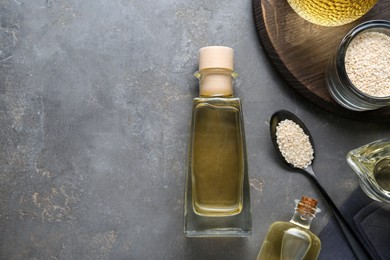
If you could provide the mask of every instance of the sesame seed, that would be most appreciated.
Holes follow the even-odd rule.
[[[374,32],[365,32],[356,36],[350,43],[346,52],[345,61],[345,68],[348,76],[353,85],[359,90],[366,94],[376,97],[385,97],[390,96],[390,37],[384,33]]]
[[[303,169],[310,165],[315,156],[313,156],[314,152],[312,146],[309,139],[309,136],[305,134],[302,128],[297,124],[291,120],[286,119],[278,123],[276,130],[276,140],[280,151],[282,155],[288,163],[292,164],[294,167]]]

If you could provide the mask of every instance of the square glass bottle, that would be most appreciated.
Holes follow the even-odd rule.
[[[184,217],[184,234],[189,237],[216,236],[231,236],[238,237],[251,235],[251,219],[249,183],[242,108],[240,99],[233,96],[233,79],[236,75],[233,70],[233,50],[227,47],[217,46],[212,46],[200,49],[199,70],[195,75],[200,80],[200,97],[194,99],[193,104],[189,150],[188,155],[188,168],[186,182]]]

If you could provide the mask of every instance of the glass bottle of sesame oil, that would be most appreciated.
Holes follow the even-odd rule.
[[[239,100],[235,99],[231,100],[205,100],[201,98],[194,100],[194,120],[192,158],[192,182],[193,206],[196,213],[200,215],[211,216],[226,216],[238,214],[242,208],[242,188],[243,180],[244,160],[241,128],[239,127],[241,123],[240,115]]]
[[[318,237],[309,230],[312,220],[320,210],[317,206],[316,208],[317,200],[304,196],[299,200],[295,200],[296,204],[295,212],[292,218],[289,222],[278,221],[273,223],[270,227],[260,250],[257,260],[314,260],[318,257],[321,247],[321,243]]]
[[[312,1],[304,0],[288,0],[288,2],[294,11],[298,14],[303,18],[310,22],[320,25],[327,26],[337,26],[347,24],[356,20],[368,12],[375,4],[378,0],[310,0]]]
[[[251,224],[249,191],[244,130],[242,109],[240,99],[233,96],[233,79],[236,75],[233,70],[233,50],[227,47],[217,46],[211,46],[200,49],[199,70],[195,75],[199,80],[200,97],[193,100],[188,166],[185,206],[185,224],[184,231],[187,236],[249,236],[251,231]]]

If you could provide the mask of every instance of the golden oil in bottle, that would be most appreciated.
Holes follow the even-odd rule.
[[[282,221],[273,223],[270,227],[269,231],[263,243],[261,251],[257,259],[260,260],[269,260],[292,259],[297,259],[310,260],[317,259],[321,246],[321,242],[317,236],[309,230],[304,230],[288,222],[280,222]]]
[[[186,236],[191,237],[217,236],[222,237],[242,237],[251,235],[251,220],[249,180],[248,176],[242,106],[239,98],[233,96],[233,80],[236,75],[233,69],[233,50],[227,47],[217,46],[211,46],[200,49],[199,70],[195,75],[199,80],[199,97],[193,98],[192,115],[188,159],[188,168],[185,194],[184,219],[184,232]]]
[[[347,24],[356,20],[365,14],[373,7],[377,0],[288,0],[288,2],[294,11],[298,14],[303,18],[312,23],[325,26],[337,26]]]
[[[190,167],[192,183],[192,201],[194,212],[199,215],[206,216],[229,216],[239,214],[242,208],[244,171],[246,170],[245,157],[242,116],[240,99],[233,97],[233,49],[219,46],[213,46],[200,49],[199,71],[196,75],[200,82],[200,97],[193,100],[193,111],[191,133]]]
[[[296,200],[297,205],[292,219],[288,222],[279,221],[273,223],[270,227],[264,240],[257,258],[257,260],[269,260],[292,259],[313,260],[317,259],[321,249],[321,241],[315,234],[310,231],[310,227],[312,220],[315,216],[316,213],[320,211],[316,206],[317,201],[311,198],[303,196],[301,200]]]
[[[195,212],[200,215],[217,216],[224,216],[237,214],[241,211],[242,205],[242,191],[244,168],[243,142],[242,137],[240,106],[240,100],[236,98],[216,98],[210,99],[196,98],[194,101],[194,123],[192,145],[192,185],[193,204]]]

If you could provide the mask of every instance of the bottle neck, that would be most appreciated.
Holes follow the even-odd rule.
[[[236,74],[232,71],[227,69],[208,69],[197,72],[195,75],[199,80],[199,93],[200,97],[233,97],[233,80]]]
[[[292,223],[306,229],[310,229],[310,226],[312,221],[314,217],[311,214],[307,213],[303,213],[298,210],[295,210],[294,214],[291,220],[289,221]]]

